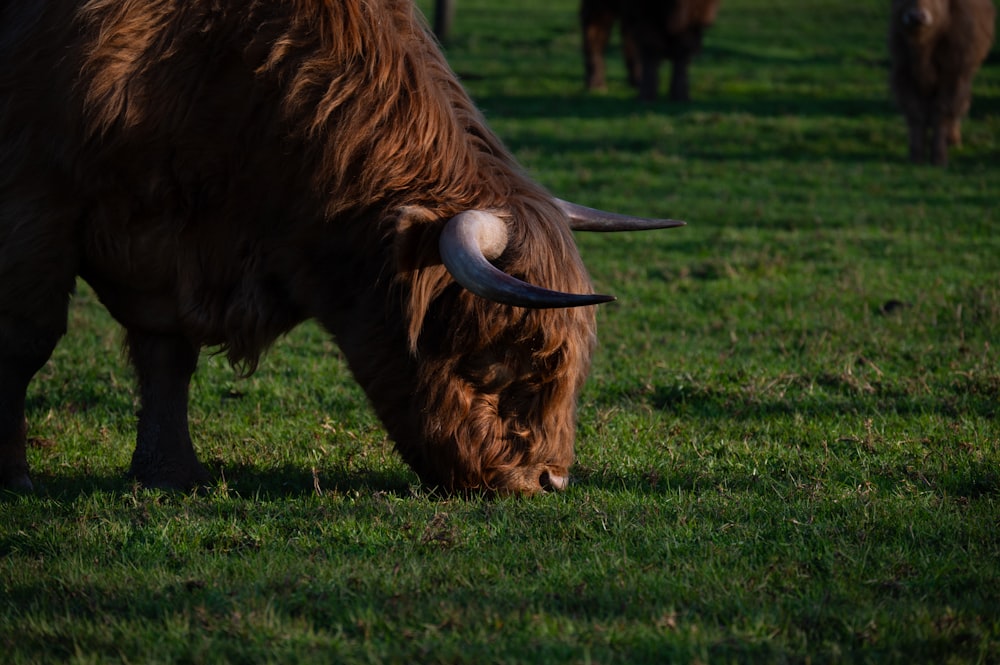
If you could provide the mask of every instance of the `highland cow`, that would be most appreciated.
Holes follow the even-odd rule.
[[[994,35],[995,9],[991,0],[893,0],[889,33],[889,48],[891,60],[890,83],[896,101],[906,119],[909,133],[909,155],[913,162],[922,163],[929,157],[932,164],[944,166],[947,162],[949,145],[961,145],[961,119],[969,111],[973,77],[990,50]]]
[[[580,13],[583,35],[583,47],[586,86],[593,91],[606,88],[605,53],[614,23],[620,19],[623,47],[629,83],[638,87],[640,98],[647,101],[655,100],[659,87],[659,67],[663,58],[672,61],[672,72],[668,97],[675,101],[687,101],[690,97],[689,68],[691,60],[700,52],[705,30],[714,23],[721,0],[582,0]]]
[[[210,481],[193,448],[187,417],[189,382],[203,346],[223,350],[234,365],[250,373],[270,343],[303,320],[314,318],[331,332],[403,458],[429,487],[525,493],[565,487],[573,455],[576,396],[587,373],[595,338],[594,305],[610,298],[594,294],[572,239],[571,227],[594,230],[675,226],[681,223],[615,216],[557,200],[526,177],[463,92],[410,0],[47,0],[6,2],[0,8],[0,487],[30,489],[24,413],[26,388],[66,330],[68,303],[80,275],[125,330],[141,404],[130,474],[143,485],[187,488]]]

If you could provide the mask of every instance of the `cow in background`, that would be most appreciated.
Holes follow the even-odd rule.
[[[893,0],[889,31],[890,71],[890,85],[895,99],[906,119],[909,135],[909,155],[912,162],[921,163],[929,159],[935,165],[947,165],[948,147],[961,145],[961,121],[970,108],[973,77],[988,54],[994,39],[995,9],[991,0]]]
[[[639,98],[648,101],[655,99],[659,89],[659,67],[663,59],[672,61],[672,72],[668,97],[675,101],[687,101],[690,97],[689,66],[692,59],[701,49],[704,32],[716,19],[720,0],[582,0],[580,14],[582,28],[586,86],[593,91],[606,88],[605,53],[614,23],[620,19],[624,53],[629,83],[639,88]]]

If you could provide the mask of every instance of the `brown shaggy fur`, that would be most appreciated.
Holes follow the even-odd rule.
[[[989,52],[994,36],[995,10],[991,0],[893,0],[889,33],[889,47],[891,59],[890,84],[896,100],[908,123],[910,160],[920,163],[930,157],[931,163],[944,166],[947,162],[949,145],[961,145],[960,121],[970,107],[973,76]]]
[[[714,23],[721,0],[582,0],[580,14],[583,33],[583,46],[586,86],[593,91],[606,88],[606,71],[604,55],[615,20],[621,19],[623,46],[630,84],[638,87],[640,98],[649,101],[656,98],[659,86],[658,70],[662,59],[672,60],[672,72],[669,95],[673,101],[687,101],[690,95],[688,71],[691,59],[700,51],[705,30]]]
[[[457,286],[440,263],[436,242],[445,220],[473,207],[499,211],[507,221],[512,240],[497,266],[532,283],[568,292],[589,292],[590,285],[564,217],[549,195],[525,177],[464,94],[409,0],[8,0],[0,2],[0,485],[30,487],[25,458],[24,391],[65,330],[67,303],[80,274],[125,329],[143,403],[131,473],[147,485],[192,486],[208,479],[194,452],[187,426],[187,386],[201,347],[218,347],[248,372],[276,338],[309,317],[330,329],[403,457],[428,485],[528,493],[541,489],[552,475],[565,476],[572,461],[576,396],[586,375],[595,338],[593,307],[529,311],[485,301]]]

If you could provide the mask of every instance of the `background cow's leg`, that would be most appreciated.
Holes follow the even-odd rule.
[[[583,53],[585,68],[585,85],[590,90],[606,90],[606,67],[605,54],[616,15],[605,8],[601,2],[589,2],[585,0],[582,4],[580,16],[583,36]]]
[[[42,330],[21,320],[0,316],[0,487],[17,490],[32,490],[26,456],[26,424],[24,411],[26,390],[32,377],[45,363],[62,333],[62,328],[57,331]]]
[[[972,92],[971,86],[972,82],[971,75],[962,77],[955,81],[953,90],[947,94],[952,103],[944,107],[941,112],[942,118],[941,123],[947,146],[961,147],[961,120],[968,112],[971,106]]]
[[[944,111],[934,102],[929,102],[925,120],[925,128],[923,134],[925,151],[929,151],[929,155],[925,154],[932,164],[939,166],[946,166],[948,151],[947,136],[949,120]]]
[[[638,45],[634,36],[628,26],[623,23],[621,31],[623,53],[626,67],[629,85],[636,88],[640,87],[642,74],[642,68]]]
[[[689,67],[691,60],[691,55],[681,55],[674,59],[672,65],[672,71],[669,92],[669,98],[674,101],[686,102],[690,100],[689,83]]]
[[[922,163],[926,158],[927,126],[927,120],[925,111],[916,104],[904,108],[908,128],[909,142],[909,157],[911,162],[916,163]]]
[[[935,118],[930,131],[930,139],[931,163],[938,166],[946,166],[948,159],[948,137],[951,123],[949,118]]]
[[[648,101],[652,101],[656,99],[659,87],[659,73],[660,57],[655,55],[644,53],[641,58],[641,77],[639,89],[639,96],[641,100]]]
[[[175,489],[188,489],[209,483],[210,476],[198,460],[193,447],[188,428],[188,405],[189,383],[196,366],[199,349],[180,336],[150,334],[129,330],[128,337],[130,355],[138,376],[141,404],[138,426],[137,445],[132,458],[130,474],[145,486]]]
[[[954,147],[961,147],[962,143],[961,134],[961,118],[952,118],[946,126],[946,137],[948,145]]]

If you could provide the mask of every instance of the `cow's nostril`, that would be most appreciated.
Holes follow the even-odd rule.
[[[539,479],[539,484],[544,491],[555,491],[565,489],[568,483],[568,479],[564,476],[552,474],[550,471],[546,470],[541,475]]]
[[[915,25],[930,25],[931,21],[931,13],[921,8],[914,8],[905,12],[903,16],[903,23],[908,26]]]

